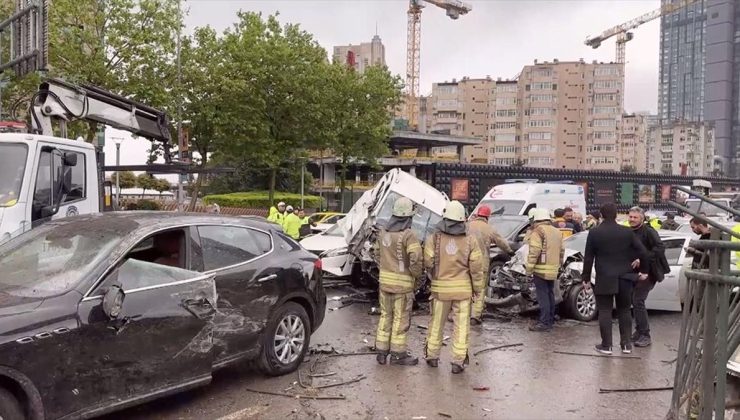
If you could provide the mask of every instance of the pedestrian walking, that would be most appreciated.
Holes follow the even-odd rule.
[[[555,283],[558,277],[558,272],[563,259],[564,251],[562,233],[552,225],[548,209],[538,208],[534,214],[534,225],[527,241],[529,248],[526,266],[527,275],[533,276],[533,280],[535,285],[538,304],[540,308],[539,322],[530,328],[530,331],[545,332],[549,331],[554,327],[556,306],[554,295]]]
[[[693,257],[691,268],[694,269],[709,269],[709,255],[703,250],[698,250],[692,247],[687,247],[686,249],[687,253]],[[711,230],[706,222],[699,218],[695,217],[690,220],[690,227],[695,234],[700,235],[699,240],[706,240],[710,239]]]
[[[462,373],[468,362],[469,321],[471,313],[471,300],[483,299],[482,293],[485,286],[486,275],[483,271],[482,258],[478,245],[474,237],[466,234],[465,209],[459,201],[450,201],[445,208],[442,220],[438,226],[438,231],[426,240],[424,247],[424,266],[431,277],[432,320],[429,327],[425,350],[426,363],[431,367],[438,367],[440,352],[442,346],[443,330],[449,311],[453,312],[452,363],[452,374]]]
[[[411,229],[412,219],[414,213],[413,204],[407,197],[400,197],[394,203],[391,217],[387,225],[381,228],[374,246],[375,255],[379,256],[379,299],[381,312],[376,335],[377,363],[384,365],[390,353],[390,365],[418,365],[418,358],[411,355],[407,350],[407,339],[414,296],[414,292],[419,285],[423,268],[423,254],[418,240]]]
[[[633,273],[633,261],[637,258],[642,262],[641,266],[646,267],[647,251],[634,233],[628,228],[616,223],[617,210],[615,205],[610,203],[602,206],[600,210],[603,220],[601,224],[590,231],[587,237],[582,277],[582,281],[586,291],[591,291],[591,274],[595,263],[596,279],[593,291],[596,296],[601,342],[595,346],[596,351],[605,354],[612,354],[612,311],[616,300],[619,325],[621,352],[632,353],[632,346],[630,338],[631,324],[630,308],[633,284],[636,280],[647,278],[647,272]]]
[[[490,207],[483,205],[477,211],[473,218],[468,224],[468,233],[473,236],[478,244],[481,255],[482,270],[488,278],[490,267],[490,260],[489,255],[491,245],[496,245],[505,253],[509,256],[513,256],[514,252],[507,241],[487,222],[492,213]],[[470,322],[474,325],[478,325],[482,323],[482,315],[485,305],[485,299],[481,298],[473,302]]]
[[[647,259],[643,262],[648,265],[644,267],[642,262],[636,258],[633,262],[633,269],[648,273],[647,279],[640,280],[635,285],[633,293],[633,309],[636,329],[632,336],[632,341],[636,347],[647,347],[651,345],[651,340],[648,316],[645,302],[650,292],[656,284],[664,279],[664,275],[670,272],[670,267],[665,256],[665,247],[656,229],[646,222],[644,210],[636,206],[629,209],[628,218],[631,229],[647,250]]]

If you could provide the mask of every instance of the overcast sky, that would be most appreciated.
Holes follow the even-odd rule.
[[[597,50],[583,45],[586,38],[659,7],[660,0],[467,0],[473,7],[471,12],[455,21],[448,18],[442,9],[428,4],[422,14],[421,67],[421,94],[429,94],[433,83],[466,76],[473,77],[513,78],[523,67],[537,59],[541,61],[557,58],[561,60],[613,61],[615,57],[614,39],[607,41]],[[406,45],[406,14],[408,0],[184,0],[189,13],[185,21],[189,29],[208,25],[220,31],[232,25],[239,10],[261,12],[265,14],[279,13],[281,22],[298,23],[307,31],[330,53],[333,46],[369,42],[376,31],[386,47],[386,62],[394,74],[405,75]],[[634,31],[635,37],[627,46],[625,106],[627,112],[644,111],[657,112],[657,101],[659,34],[659,19],[642,26]],[[143,163],[148,142],[144,140],[127,140],[122,145],[122,163]],[[109,165],[115,161],[115,147],[111,141],[106,150]]]

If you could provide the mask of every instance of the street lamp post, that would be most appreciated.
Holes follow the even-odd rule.
[[[120,175],[121,173],[118,169],[116,172],[116,206],[120,211]],[[116,167],[120,166],[120,149],[123,138],[119,137],[114,137],[112,138],[116,145]]]

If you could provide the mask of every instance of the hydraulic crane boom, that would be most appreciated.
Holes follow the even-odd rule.
[[[37,133],[53,137],[53,118],[62,122],[62,136],[66,137],[66,122],[82,119],[107,125],[155,141],[161,141],[164,146],[166,163],[171,163],[170,153],[171,141],[168,118],[165,112],[109,92],[94,86],[76,86],[58,79],[50,79],[42,83],[34,98],[31,111],[33,129]]]
[[[407,38],[407,51],[406,106],[405,110],[409,125],[412,130],[417,130],[419,106],[418,100],[419,96],[420,60],[421,22],[420,23],[421,13],[425,2],[436,6],[445,9],[447,16],[454,20],[459,18],[460,15],[466,14],[472,10],[472,6],[459,0],[409,0]]]
[[[640,16],[629,21],[608,29],[598,36],[586,38],[585,44],[595,49],[599,47],[602,42],[612,37],[617,36],[616,46],[617,50],[616,59],[617,63],[625,63],[626,55],[626,43],[633,39],[633,35],[629,31],[658,18],[664,15],[672,13],[697,1],[698,0],[682,0],[677,2],[663,5],[662,7]]]

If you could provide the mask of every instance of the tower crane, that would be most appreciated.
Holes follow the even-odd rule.
[[[405,109],[409,124],[412,129],[416,129],[418,123],[419,103],[420,57],[421,25],[421,14],[425,2],[446,10],[447,16],[454,20],[458,19],[460,15],[466,14],[472,10],[472,6],[459,0],[409,0],[407,36],[406,106]]]
[[[602,42],[612,37],[616,36],[616,63],[625,63],[626,55],[626,43],[632,40],[634,36],[631,30],[667,14],[670,14],[699,0],[681,0],[671,3],[665,4],[659,8],[629,21],[608,29],[598,36],[588,38],[585,42],[585,44],[595,49],[599,47]]]

